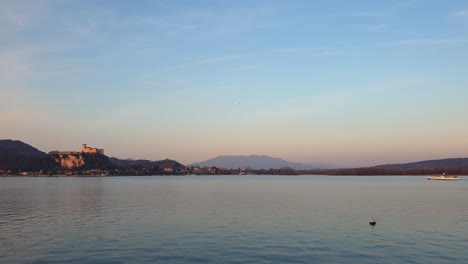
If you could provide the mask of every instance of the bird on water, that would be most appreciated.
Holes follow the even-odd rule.
[[[376,222],[374,218],[372,216],[372,220],[368,223],[372,226],[375,226],[376,224]]]

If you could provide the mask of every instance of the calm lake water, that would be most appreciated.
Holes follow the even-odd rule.
[[[452,182],[428,181],[423,177],[332,177],[310,176],[192,176],[184,177],[32,178],[27,177],[0,178],[0,263],[393,263],[468,263],[468,179]],[[378,222],[373,229],[369,224],[370,216]]]

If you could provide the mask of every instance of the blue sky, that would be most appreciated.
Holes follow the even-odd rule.
[[[82,143],[106,149],[108,155],[122,158],[175,159],[185,163],[200,161],[219,155],[264,154],[295,161],[343,166],[362,166],[391,162],[402,162],[425,159],[468,156],[468,5],[467,1],[417,0],[373,1],[52,1],[7,1],[0,2],[0,138],[20,139],[43,150],[78,150]]]

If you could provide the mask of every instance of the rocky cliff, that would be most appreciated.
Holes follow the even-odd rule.
[[[58,165],[59,164],[62,168],[69,169],[85,169],[83,170],[92,169],[112,169],[116,166],[112,164],[107,156],[99,154],[78,153],[76,154],[50,154],[50,155]]]
[[[82,155],[80,154],[55,154],[57,155],[53,155],[54,161],[59,164],[63,168],[70,169],[82,167],[85,163],[85,162]]]

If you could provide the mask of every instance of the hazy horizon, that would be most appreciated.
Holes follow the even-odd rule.
[[[192,165],[205,162],[219,158],[224,157],[264,157],[276,159],[280,159],[292,163],[296,163],[304,165],[311,165],[310,169],[325,169],[354,167],[367,166],[372,166],[392,164],[401,164],[432,160],[441,160],[448,159],[467,158],[465,157],[439,157],[431,158],[423,160],[414,160],[392,161],[385,163],[373,164],[367,163],[363,165],[337,163],[333,163],[333,161],[328,161],[327,163],[309,162],[304,162],[293,160],[291,160],[276,156],[272,156],[261,154],[235,154],[225,155],[220,155],[209,157],[203,160],[197,160],[199,161],[185,163],[172,157],[168,157],[159,159],[159,160],[170,159],[178,161],[185,165]],[[126,160],[146,160],[157,161],[158,159],[135,157],[114,156],[106,153],[105,154],[110,157]],[[59,149],[61,150],[55,149],[58,151],[82,151],[75,147],[74,149]],[[24,142],[19,139],[5,139],[10,140],[20,141],[24,143],[28,144],[28,142]],[[41,149],[38,149],[39,151],[48,152]]]
[[[468,157],[468,109],[466,102],[468,95],[468,7],[467,1],[416,0],[366,1],[164,1],[19,1],[6,0],[0,3],[0,129],[0,138],[21,140],[45,152],[56,150],[80,150],[82,144],[105,149],[106,155],[122,158],[159,160],[169,158],[188,165],[222,155],[266,155],[294,162],[352,167],[447,158]]]

